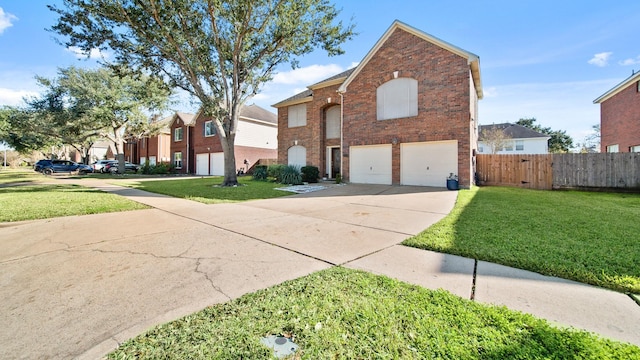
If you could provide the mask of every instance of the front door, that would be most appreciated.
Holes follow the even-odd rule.
[[[340,172],[340,148],[336,147],[335,148],[331,148],[331,174],[334,179]]]

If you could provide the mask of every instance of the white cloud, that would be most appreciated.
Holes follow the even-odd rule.
[[[635,58],[636,59],[632,58],[626,59],[622,61],[619,62],[620,65],[627,66],[640,64],[640,55]]]
[[[498,92],[496,88],[497,87],[487,87],[489,88],[484,88],[483,91],[484,98],[489,98],[498,96]]]
[[[19,90],[4,88],[0,88],[0,106],[6,105],[9,106],[14,106],[23,105],[23,97],[37,96],[39,94],[36,92],[24,90]]]
[[[599,67],[604,67],[608,65],[609,58],[611,57],[612,53],[613,52],[601,52],[603,53],[599,53],[595,54],[593,58],[588,61],[588,63]]]
[[[89,55],[89,59],[95,59],[106,58],[110,55],[108,53],[96,48],[94,48],[90,50]],[[87,53],[77,47],[73,46],[66,49],[66,50],[72,53],[78,58],[80,59],[87,58]]]
[[[334,64],[327,65],[313,65],[296,69],[290,71],[280,72],[275,75],[271,83],[276,84],[286,84],[284,85],[302,84],[306,86],[311,85],[317,82],[337,74],[345,70],[341,66]]]
[[[4,30],[12,26],[13,26],[13,21],[18,20],[18,18],[14,15],[9,13],[5,13],[3,9],[3,8],[0,7],[0,34],[2,34]]]

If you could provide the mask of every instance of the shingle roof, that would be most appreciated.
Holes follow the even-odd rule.
[[[545,137],[549,137],[549,135],[538,132],[526,127],[517,124],[505,123],[500,124],[484,125],[479,125],[479,140],[482,141],[483,139],[483,130],[489,130],[495,128],[500,129],[504,131],[506,135],[513,139],[528,138]]]
[[[277,115],[257,105],[254,104],[250,105],[244,105],[240,112],[240,117],[244,117],[249,119],[253,119],[275,124],[277,124]]]
[[[355,70],[355,66],[354,68],[349,69],[340,73],[323,80],[318,82],[314,84],[309,86],[309,88],[312,88],[319,84],[344,77],[346,78],[347,77]]]
[[[312,96],[313,94],[312,90],[308,89],[304,91],[290,97],[277,103],[272,105],[273,107],[277,107],[281,104],[291,102],[291,101],[303,99]]]

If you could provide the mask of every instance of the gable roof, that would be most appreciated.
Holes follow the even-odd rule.
[[[499,124],[485,125],[479,125],[479,141],[483,141],[483,130],[490,130],[493,128],[502,129],[506,135],[513,139],[538,138],[550,138],[550,136],[536,131],[518,124],[504,123]]]
[[[422,31],[408,25],[396,19],[356,68],[350,74],[342,84],[338,90],[340,92],[345,92],[350,83],[359,73],[388,39],[396,29],[400,29],[451,52],[466,59],[471,69],[476,92],[479,99],[483,99],[483,93],[480,74],[479,58],[478,56]]]
[[[594,104],[602,103],[603,102],[625,89],[631,84],[636,81],[640,81],[640,71],[634,72],[631,76],[624,80],[620,83],[593,101]]]
[[[273,124],[277,124],[278,120],[277,119],[277,115],[255,104],[246,105],[241,108],[239,116],[248,120],[254,120]]]

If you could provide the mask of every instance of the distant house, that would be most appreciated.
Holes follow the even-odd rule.
[[[474,170],[473,156],[477,143],[477,130],[478,100],[483,97],[478,56],[401,22],[395,20],[357,67],[309,86],[307,90],[273,105],[278,109],[278,162],[300,166],[311,165],[319,168],[321,176],[334,178],[340,175],[344,180],[355,183],[394,184],[445,187],[448,174],[456,174],[462,187],[471,186]]]
[[[593,101],[596,104],[600,104],[600,113],[601,121],[600,125],[601,137],[601,152],[640,152],[640,71],[634,73],[628,78]]]
[[[548,142],[551,136],[534,131],[534,130],[517,124],[505,123],[500,124],[484,125],[479,125],[478,153],[491,154],[491,146],[484,136],[489,131],[493,129],[502,130],[508,139],[505,143],[503,147],[495,152],[497,154],[548,154]]]
[[[224,156],[222,146],[211,117],[204,116],[200,111],[197,115],[182,116],[178,112],[174,117],[169,127],[171,136],[170,143],[170,154],[172,164],[179,173],[203,175],[224,175]],[[277,118],[275,114],[256,105],[247,105],[241,108],[235,142],[236,169],[246,171],[260,159],[277,159]]]

